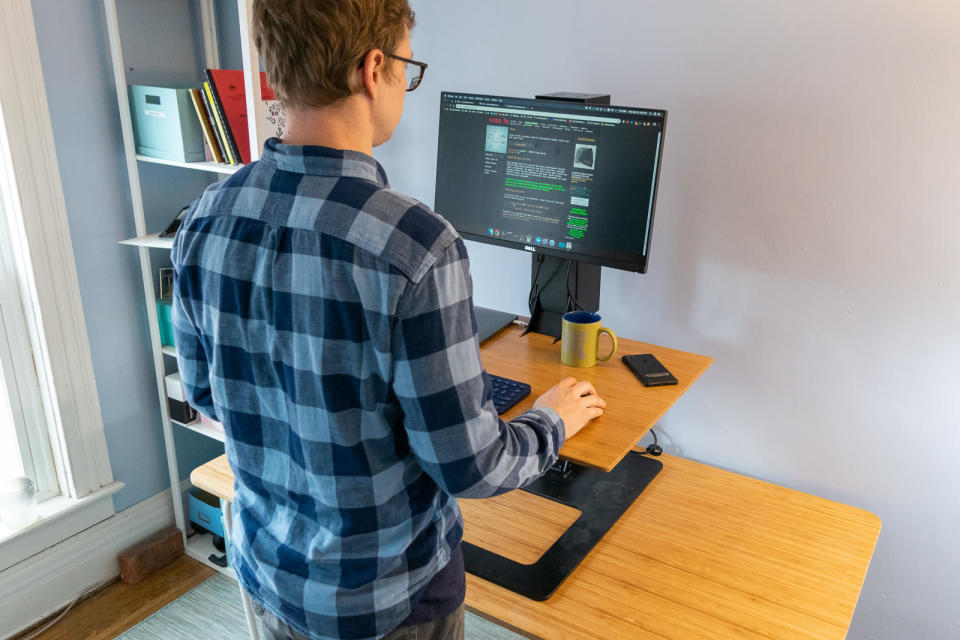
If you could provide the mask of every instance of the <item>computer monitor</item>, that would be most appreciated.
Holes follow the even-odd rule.
[[[647,271],[666,116],[665,110],[575,102],[442,92],[440,105],[435,210],[451,222],[463,238],[538,254],[532,266],[532,290],[548,278],[562,285],[560,299],[549,306],[555,317],[544,332],[559,335],[559,315],[570,307],[596,308],[599,301],[599,268],[596,264],[641,273]],[[596,285],[572,284],[569,279],[586,270]],[[561,270],[566,272],[567,283],[555,275]],[[545,264],[539,255],[558,259]]]
[[[531,329],[559,338],[562,313],[572,308],[598,309],[601,265],[643,273],[647,270],[666,115],[664,110],[611,106],[598,100],[542,100],[445,92],[441,94],[435,210],[448,219],[464,238],[531,252]],[[575,504],[584,514],[537,563],[525,566],[464,541],[465,570],[536,600],[545,600],[574,569],[662,467],[661,463],[632,451],[609,473],[564,462],[525,490],[564,504]],[[602,494],[603,509],[591,511]],[[615,484],[621,491],[606,491]]]

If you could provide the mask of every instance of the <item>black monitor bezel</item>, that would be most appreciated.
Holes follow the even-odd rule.
[[[640,261],[626,260],[608,256],[600,256],[539,246],[532,246],[521,242],[496,238],[487,235],[468,232],[454,227],[462,238],[487,244],[509,248],[535,254],[540,253],[566,259],[589,263],[637,273],[646,273],[652,245],[652,237],[659,191],[659,182],[663,158],[665,135],[668,113],[666,109],[629,106],[623,105],[605,105],[583,104],[601,109],[627,109],[648,111],[662,113],[662,120],[659,156],[655,172],[653,190],[653,198],[646,238],[647,254],[638,254]],[[580,103],[570,101],[470,93],[459,91],[441,91],[439,108],[442,110],[445,98],[450,94],[489,99],[534,101],[548,104],[567,109],[574,108]],[[439,113],[438,116],[438,133],[437,176],[440,171]],[[436,179],[434,200],[436,204]],[[443,212],[436,212],[442,216]]]

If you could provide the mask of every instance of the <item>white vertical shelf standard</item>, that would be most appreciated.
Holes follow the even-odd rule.
[[[179,491],[179,474],[176,460],[172,428],[166,398],[160,337],[153,278],[153,270],[149,249],[142,245],[138,251],[149,325],[152,351],[168,467],[171,483],[175,522],[182,533],[186,544],[185,524],[183,514],[182,496]],[[117,11],[115,0],[104,0],[105,13],[117,94],[126,164],[137,236],[146,236],[146,227],[142,194],[130,110]]]
[[[153,277],[153,268],[150,256],[150,245],[139,244],[138,249],[150,334],[151,347],[160,406],[162,424],[176,525],[181,530],[186,547],[186,522],[174,441],[173,425],[170,418],[164,381],[165,374],[163,348],[160,337]],[[121,126],[123,143],[136,232],[139,238],[147,236],[142,192],[129,104],[116,0],[104,0],[104,5]],[[205,62],[209,68],[219,67],[219,60],[212,0],[201,0],[202,33],[204,41]],[[205,563],[212,565],[208,560],[202,559]]]
[[[246,102],[248,120],[250,151],[251,162],[258,161],[265,139],[260,137],[266,132],[259,132],[258,122],[265,117],[265,108],[261,93],[260,72],[260,60],[253,36],[249,28],[252,11],[253,0],[237,0],[240,27]]]

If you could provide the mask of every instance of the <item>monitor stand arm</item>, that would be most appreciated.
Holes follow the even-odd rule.
[[[564,313],[574,310],[598,311],[601,274],[601,266],[593,264],[536,253],[531,264],[531,287],[529,299],[530,322],[524,333],[533,332],[554,337],[559,340],[561,334],[561,321]]]

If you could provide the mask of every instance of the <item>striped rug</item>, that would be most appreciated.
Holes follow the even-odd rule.
[[[242,640],[249,637],[247,630],[237,583],[227,576],[218,573],[119,636],[116,640]],[[470,640],[521,640],[521,636],[468,612],[465,616],[465,639]]]

